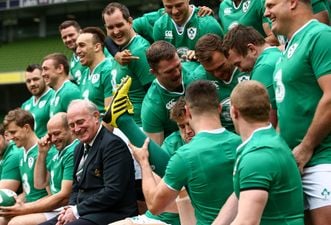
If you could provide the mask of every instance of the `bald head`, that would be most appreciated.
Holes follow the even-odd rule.
[[[245,81],[238,84],[233,90],[230,98],[231,102],[231,106],[238,110],[240,114],[246,121],[251,122],[266,122],[269,120],[270,104],[269,97],[266,89],[261,83],[256,81],[251,80],[249,81]]]

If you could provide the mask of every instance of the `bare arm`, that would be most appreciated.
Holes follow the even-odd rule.
[[[323,92],[323,94],[318,104],[312,121],[308,130],[301,143],[293,149],[293,153],[295,157],[299,167],[299,168],[302,173],[304,167],[310,159],[313,154],[315,147],[319,145],[322,141],[331,131],[331,74],[325,75],[319,78],[318,81],[319,85]]]
[[[237,214],[238,208],[238,200],[235,194],[233,193],[232,193],[223,206],[220,211],[218,215],[214,221],[212,225],[227,225],[231,223],[233,221]]]
[[[38,141],[38,155],[35,166],[34,173],[34,184],[35,188],[40,189],[42,189],[49,185],[49,179],[47,170],[46,165],[46,160],[48,152],[51,146],[50,139],[49,135],[47,133],[45,136]]]
[[[235,219],[231,224],[232,225],[259,225],[266,204],[268,199],[268,192],[263,190],[248,190],[240,192],[240,198],[238,204],[238,211],[237,215]]]
[[[148,137],[150,138],[159,145],[163,145],[162,144],[164,140],[164,132],[155,133],[151,133],[145,132]]]
[[[5,180],[0,180],[0,189],[9,189],[16,192],[18,189],[20,185],[20,181],[7,179],[3,179]]]
[[[149,156],[147,147],[149,143],[149,139],[146,139],[144,144],[142,148],[138,148],[130,144],[129,145],[133,152],[133,155],[140,165],[142,172],[142,183],[143,191],[146,201],[149,210],[154,214],[159,214],[165,211],[165,210],[170,204],[174,202],[178,194],[178,191],[173,190],[168,187],[162,180],[158,183],[154,176],[150,165],[148,159]]]

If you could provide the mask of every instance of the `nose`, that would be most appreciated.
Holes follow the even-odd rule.
[[[268,8],[266,6],[264,14],[265,17],[270,17],[270,12]]]
[[[121,31],[119,29],[115,27],[113,30],[113,32],[115,35],[119,33]]]
[[[172,7],[171,13],[173,14],[171,15],[176,15],[178,13],[178,9],[176,7]]]

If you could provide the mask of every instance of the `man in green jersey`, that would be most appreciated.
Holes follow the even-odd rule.
[[[21,154],[21,150],[17,148],[13,141],[7,141],[5,137],[5,130],[3,124],[0,124],[0,153],[1,157],[0,162],[0,188],[3,189],[9,189],[15,192],[17,192],[21,182],[20,174],[19,169],[19,163]]]
[[[16,109],[8,112],[4,119],[4,126],[6,130],[9,134],[15,143],[17,147],[22,147],[23,149],[20,156],[19,170],[20,170],[21,181],[23,188],[23,193],[19,195],[16,200],[16,204],[21,204],[33,202],[46,197],[48,194],[46,188],[39,189],[34,187],[34,170],[37,158],[38,152],[38,140],[39,140],[33,130],[34,126],[34,119],[32,115],[27,111],[20,109]],[[55,153],[55,151],[53,150],[48,153],[47,158],[47,164]],[[0,214],[1,216],[6,214]]]
[[[266,88],[260,83],[256,81],[247,81],[237,85],[234,89],[231,95],[231,115],[235,125],[237,133],[239,133],[243,142],[237,149],[236,161],[233,174],[233,182],[234,192],[222,209],[218,217],[212,225],[223,224],[237,225],[241,224],[254,225],[258,224],[265,225],[278,225],[282,224],[293,225],[304,225],[303,213],[304,209],[303,204],[303,194],[300,174],[293,156],[290,149],[286,143],[270,124],[269,120],[270,102]]]
[[[270,114],[270,121],[275,128],[277,125],[277,113],[275,95],[273,84],[273,73],[277,62],[281,55],[281,51],[276,47],[272,47],[268,44],[260,33],[253,28],[242,25],[239,24],[228,32],[224,38],[223,45],[227,59],[234,65],[238,67],[242,72],[251,72],[251,80],[256,80],[264,84],[267,89],[272,107]]]
[[[65,55],[61,53],[53,53],[44,57],[42,61],[42,75],[47,85],[51,87],[55,92],[52,97],[50,104],[50,118],[54,115],[59,112],[66,112],[69,104],[72,100],[81,98],[81,94],[79,88],[73,83],[69,79],[69,65],[67,59]]]
[[[200,79],[209,80],[213,82],[216,87],[218,91],[219,100],[222,106],[221,121],[223,126],[230,131],[234,132],[234,127],[230,115],[230,95],[234,87],[239,83],[246,80],[250,80],[250,75],[244,72],[240,72],[237,67],[230,63],[225,56],[222,45],[222,41],[221,38],[214,34],[207,34],[199,39],[196,45],[196,56],[201,64],[200,66],[196,68],[191,76],[195,80]]]
[[[72,188],[73,166],[73,157],[74,149],[78,142],[73,136],[68,126],[66,114],[67,113],[61,112],[54,115],[47,124],[48,134],[43,137],[38,143],[38,149],[39,151],[34,170],[34,184],[36,188],[41,189],[45,188],[49,185],[51,195],[40,199],[36,201],[22,204],[17,204],[11,207],[3,207],[4,215],[15,216],[10,220],[9,224],[17,224],[36,225],[45,221],[57,215],[60,211],[58,208],[67,204]],[[48,163],[46,163],[48,153],[54,146],[58,151]]]
[[[264,0],[257,0],[253,1],[249,0],[225,0],[220,3],[219,10],[219,19],[222,26],[225,34],[235,26],[239,24],[245,25],[247,26],[251,26],[256,29],[259,33],[265,37],[266,42],[272,45],[277,45],[278,43],[277,39],[270,29],[270,21],[264,15]]]
[[[123,66],[117,62],[114,62],[111,72],[111,77],[114,90],[117,84],[121,83],[121,79],[128,75],[132,78],[133,83],[129,93],[129,96],[135,108],[134,115],[134,119],[139,126],[141,126],[141,110],[143,99],[148,89],[155,77],[150,72],[146,57],[146,50],[150,45],[148,41],[141,36],[136,34],[132,26],[132,18],[129,11],[125,5],[116,2],[112,2],[105,7],[102,14],[107,34],[120,49],[120,51],[126,51],[138,58],[132,59],[128,64]]]
[[[22,104],[21,108],[25,110],[30,112],[33,116],[35,121],[35,125],[34,130],[38,138],[42,137],[47,133],[47,129],[46,125],[50,117],[50,103],[54,93],[54,90],[48,87],[45,82],[42,76],[42,67],[37,64],[32,64],[27,66],[25,73],[25,81],[27,88],[32,95],[29,99]]]
[[[195,213],[197,224],[211,224],[216,217],[219,210],[233,191],[232,182],[232,174],[235,156],[235,150],[241,142],[239,137],[223,128],[220,121],[220,105],[216,88],[212,82],[200,80],[192,83],[186,91],[185,98],[186,103],[185,107],[190,125],[196,134],[189,143],[179,148],[176,152],[170,159],[166,169],[165,174],[161,181],[157,183],[153,176],[149,160],[148,142],[147,140],[142,149],[133,148],[133,153],[142,168],[143,185],[150,188],[144,191],[146,199],[150,199],[149,206],[150,211],[157,214],[163,211],[165,207],[175,199],[181,189],[185,186],[190,197]]]
[[[69,74],[72,80],[79,86],[84,78],[83,79],[84,71],[85,69],[86,71],[86,67],[81,64],[77,55],[75,51],[77,46],[76,41],[78,37],[81,30],[81,28],[77,21],[73,20],[66,20],[59,25],[59,31],[64,45],[73,52],[71,57],[70,60],[70,69]]]
[[[212,15],[202,16],[198,16],[199,8],[189,4],[189,0],[162,0],[166,14],[162,16],[155,22],[153,32],[154,41],[163,40],[167,41],[173,44],[177,49],[180,58],[185,60],[189,54],[189,51],[194,51],[197,40],[202,36],[208,33],[213,33],[221,37],[223,36],[223,31],[221,27],[217,21]]]
[[[149,65],[150,65],[151,71],[156,77],[148,91],[144,99],[142,107],[142,112],[141,116],[143,129],[150,138],[160,145],[162,144],[164,139],[174,131],[178,130],[176,123],[169,118],[170,110],[180,96],[184,95],[186,86],[190,81],[189,72],[190,72],[188,67],[184,66],[185,63],[181,63],[175,47],[171,43],[164,41],[158,41],[153,43],[146,53]]]
[[[109,105],[111,98],[112,94],[111,71],[113,64],[112,59],[106,57],[103,51],[104,47],[105,34],[100,28],[96,27],[85,27],[81,32],[78,38],[76,43],[77,45],[76,52],[79,58],[81,64],[88,67],[86,71],[85,69],[86,75],[81,83],[82,97],[91,101],[96,104],[100,113],[105,113],[105,108]]]
[[[331,46],[328,42],[331,38],[331,31],[330,27],[313,19],[313,14],[309,0],[266,0],[266,8],[265,15],[271,19],[273,32],[286,36],[288,40],[286,47],[275,69],[274,76],[274,81],[278,118],[278,124],[281,135],[292,149],[302,175],[302,179],[307,213],[314,225],[321,225],[330,224],[331,218],[331,182],[330,178],[331,164],[331,67],[330,61],[331,55]]]

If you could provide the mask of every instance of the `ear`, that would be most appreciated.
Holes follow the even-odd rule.
[[[222,106],[220,102],[219,104],[218,107],[218,111],[220,115],[222,111]]]
[[[95,46],[95,50],[96,52],[101,51],[101,45],[102,47],[101,43],[96,43]]]
[[[129,16],[128,21],[130,24],[133,24],[133,19],[134,18],[130,17]]]
[[[192,116],[189,108],[186,104],[185,107],[185,114],[186,118],[192,119]]]
[[[255,56],[256,56],[258,52],[257,53],[257,49],[255,45],[250,43],[247,45],[248,53],[249,54],[250,53]]]
[[[151,68],[150,69],[149,71],[151,71],[149,72],[155,75],[156,77],[157,75],[157,71],[155,69]]]
[[[29,124],[24,124],[22,128],[26,129],[26,131],[28,131],[32,130],[32,129]]]
[[[231,104],[230,111],[230,115],[232,119],[233,120],[234,120],[238,119],[239,115],[239,111],[232,105]]]
[[[301,1],[299,0],[290,0],[290,9],[293,10],[298,6],[298,1]]]

